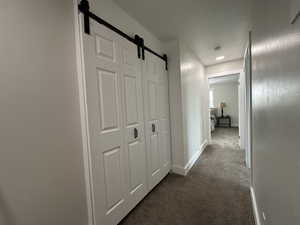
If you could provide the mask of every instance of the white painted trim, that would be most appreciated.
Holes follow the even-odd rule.
[[[246,128],[245,133],[245,138],[246,158],[246,163],[247,167],[251,169],[251,183],[252,181],[252,139],[251,141],[252,135],[252,127],[251,123],[252,117],[252,95],[251,84],[252,80],[251,76],[251,49],[250,45],[251,45],[250,41],[251,43],[250,33],[249,35],[249,39],[248,46],[245,51],[244,63],[245,83],[246,92],[245,95],[245,110],[246,108],[245,125]],[[249,58],[248,58],[250,66],[249,67],[249,72],[247,69],[248,64],[247,57],[247,51],[249,54]]]
[[[208,143],[210,144],[212,141],[212,137],[211,122],[211,111],[208,107],[208,119],[207,117],[208,121],[208,125],[207,129],[208,135]],[[209,98],[209,94],[208,93],[208,98]],[[210,88],[208,85],[208,89]],[[210,101],[209,99],[207,100]]]
[[[184,167],[183,167],[179,165],[173,165],[172,168],[172,172],[179,175],[185,176],[186,175]]]
[[[259,213],[257,204],[255,192],[253,187],[250,188],[251,193],[251,197],[253,209],[255,221],[256,225],[261,225]]]
[[[196,152],[186,165],[184,169],[185,169],[185,174],[187,175],[190,170],[201,155],[204,150],[206,147],[208,143],[208,142],[209,141],[205,140],[200,147],[200,150]]]
[[[194,165],[195,163],[199,158],[205,149],[208,144],[208,142],[209,141],[205,140],[200,147],[200,148],[193,156],[185,166],[186,167],[184,167],[177,165],[173,165],[172,168],[172,172],[183,176],[186,176],[190,170]]]
[[[209,79],[217,77],[227,76],[235,74],[239,74],[244,70],[240,69],[242,70],[234,70],[228,71],[217,73],[207,74],[207,78]]]
[[[78,9],[78,4],[77,0],[73,0],[74,14],[75,43],[76,53],[77,74],[80,109],[81,127],[82,139],[83,151],[84,173],[86,189],[86,199],[88,214],[88,225],[95,225],[94,210],[94,201],[92,179],[90,152],[89,128],[88,121],[88,116],[86,100],[86,93],[84,61],[81,30],[82,26]]]
[[[250,42],[249,44],[249,40],[248,40],[246,45],[245,46],[244,54],[243,59],[243,70],[245,67],[246,63],[245,58],[246,60],[247,53],[249,46]]]

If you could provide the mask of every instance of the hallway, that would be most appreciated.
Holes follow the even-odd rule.
[[[0,125],[0,225],[299,225],[300,217],[300,112],[300,0],[197,0],[150,0],[27,0],[11,0],[0,3],[1,21],[0,50]]]
[[[249,190],[249,171],[244,166],[244,153],[238,149],[238,130],[235,128],[228,129],[224,128],[219,128],[213,133],[212,144],[207,147],[205,151],[186,177],[173,174],[168,175],[120,224],[123,225],[218,225],[255,225],[252,213],[252,208]]]

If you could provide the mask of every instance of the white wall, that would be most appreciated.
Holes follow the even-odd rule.
[[[299,177],[300,165],[300,140],[299,136],[300,130],[300,60],[300,40],[299,36],[300,24],[300,17],[293,25],[289,23],[290,19],[294,17],[300,9],[300,4],[299,0],[280,1],[266,0],[253,0],[252,58],[252,125],[253,143],[252,147],[253,197],[256,197],[257,219],[261,221],[261,225],[298,225],[300,220],[300,181]]]
[[[226,106],[223,111],[224,111],[224,115],[230,115],[232,120],[232,126],[233,126],[237,127],[239,123],[239,111],[238,86],[238,82],[225,82],[223,83],[211,84],[209,88],[213,90],[214,100],[214,107],[217,107],[219,116],[221,115],[220,103],[225,101],[226,105]]]
[[[201,149],[201,145],[208,141],[208,85],[203,64],[193,51],[189,49],[189,47],[182,42],[180,42],[180,61],[181,75],[182,97],[182,106],[184,130],[184,140],[185,162],[185,166],[189,166],[191,162],[199,153]]]
[[[244,63],[243,59],[237,59],[239,60],[235,60],[226,62],[213,65],[209,66],[206,67],[206,75],[208,76],[212,75],[221,74],[225,72],[237,71],[241,71],[243,68]]]
[[[0,127],[0,225],[32,225],[36,224],[51,225],[64,225],[68,224],[77,225],[87,225],[87,215],[83,169],[82,149],[76,67],[74,31],[74,17],[72,0],[42,0],[38,1],[32,0],[21,1],[17,0],[10,0],[0,2],[0,25],[1,29],[0,42],[0,102],[1,106]]]
[[[136,20],[129,15],[117,4],[112,0],[89,0],[90,4],[90,10],[102,18],[106,20],[123,31],[132,36],[136,34],[144,38],[145,44],[146,45],[159,53],[164,53],[163,46],[162,42],[158,39],[150,32],[144,27]]]
[[[168,57],[168,62],[169,68],[168,72],[169,76],[169,96],[170,110],[171,132],[172,159],[173,167],[177,167],[181,168],[185,166],[184,146],[183,123],[183,119],[182,114],[183,110],[182,105],[182,89],[181,80],[180,65],[180,61],[179,42],[176,40],[168,42],[164,45],[167,51]]]
[[[185,175],[198,157],[203,149],[202,147],[207,143],[208,137],[208,86],[204,67],[199,58],[181,41],[172,41],[165,44],[170,62],[169,67],[170,104],[171,122],[173,166],[173,171],[177,173]]]

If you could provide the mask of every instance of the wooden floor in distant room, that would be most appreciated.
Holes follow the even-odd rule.
[[[185,177],[173,174],[168,175],[120,224],[123,225],[255,225],[252,209],[249,186],[249,170],[245,167],[244,156],[244,151],[239,149],[238,140],[238,128],[217,128],[212,134],[212,142],[205,150],[188,175]]]

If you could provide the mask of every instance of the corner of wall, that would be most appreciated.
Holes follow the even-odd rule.
[[[172,144],[172,171],[181,175],[186,175],[200,155],[201,155],[202,149],[201,141],[205,140],[207,143],[208,137],[208,125],[206,125],[208,118],[206,118],[206,102],[208,106],[208,100],[204,99],[209,95],[204,93],[207,90],[202,88],[202,84],[206,85],[206,80],[204,66],[202,62],[194,51],[187,45],[180,40],[173,40],[165,43],[169,59],[169,81],[170,103],[171,124]],[[195,109],[191,111],[187,105],[187,98],[192,99],[195,92],[199,103]],[[199,140],[188,138],[187,133],[191,132],[199,135]],[[199,127],[197,128],[191,125],[194,119],[194,123],[199,123]],[[200,117],[195,118],[191,117],[197,114],[198,112]],[[183,70],[185,64],[190,66]],[[186,91],[191,89],[193,93]],[[197,84],[199,87],[195,88]]]
[[[173,171],[177,171],[178,174],[182,174],[182,168],[184,165],[184,152],[181,150],[184,148],[183,143],[183,133],[182,106],[181,91],[180,68],[180,61],[178,40],[173,40],[165,43],[165,48],[167,52],[169,61],[169,72],[168,70],[169,78],[169,99],[170,107],[171,135],[172,157]]]
[[[172,168],[172,172],[179,175],[186,176],[189,172],[196,162],[200,157],[203,152],[207,146],[208,144],[208,142],[205,138],[205,140],[202,144],[199,150],[195,152],[195,153],[184,167],[179,165],[173,165]]]

